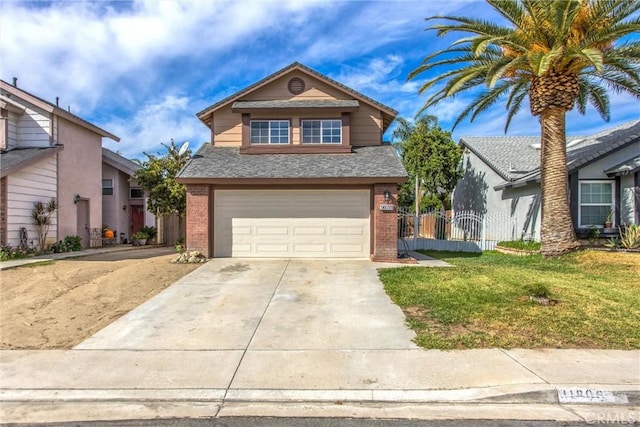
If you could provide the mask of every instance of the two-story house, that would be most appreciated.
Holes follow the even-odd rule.
[[[397,185],[407,180],[407,174],[393,147],[382,142],[383,134],[398,112],[299,63],[294,63],[201,111],[197,116],[211,131],[211,141],[202,146],[179,175],[179,181],[187,185],[187,247],[214,257],[349,257],[391,260],[397,258]]]
[[[100,230],[102,226],[102,196],[101,192],[102,138],[106,137],[118,141],[118,137],[64,109],[40,98],[12,84],[0,80],[0,147],[1,173],[0,196],[0,243],[15,246],[25,243],[25,234],[31,242],[37,235],[30,215],[36,201],[46,202],[52,198],[57,200],[58,210],[52,221],[47,243],[52,243],[69,235],[80,235],[84,247],[90,246],[90,230]]]

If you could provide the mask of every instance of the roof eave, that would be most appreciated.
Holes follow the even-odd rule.
[[[64,145],[56,145],[42,150],[42,152],[32,157],[14,165],[6,168],[2,168],[0,175],[3,179],[6,175],[7,176],[28,166],[38,162],[41,160],[53,155],[59,152],[64,150]]]

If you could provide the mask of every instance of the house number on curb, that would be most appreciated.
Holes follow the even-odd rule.
[[[614,394],[612,391],[586,388],[571,388],[567,389],[558,389],[558,397],[560,403],[609,403],[624,404],[628,403],[628,397],[624,394]]]

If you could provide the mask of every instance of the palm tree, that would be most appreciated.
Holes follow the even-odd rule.
[[[454,32],[466,33],[467,37],[457,40],[446,49],[427,56],[419,67],[410,73],[409,80],[431,70],[439,73],[420,87],[420,94],[438,85],[439,90],[428,98],[421,112],[445,99],[469,91],[476,97],[459,115],[453,127],[470,115],[471,121],[497,102],[506,99],[507,116],[505,130],[528,96],[532,115],[539,117],[541,125],[542,253],[548,256],[561,254],[579,247],[569,211],[566,154],[566,113],[576,105],[581,114],[590,103],[605,120],[609,121],[609,98],[607,89],[640,97],[640,40],[620,40],[640,30],[640,18],[635,14],[640,8],[639,0],[485,0],[506,19],[506,26],[472,18],[452,16],[435,16],[426,20],[441,19],[446,23],[433,25],[428,29],[437,31],[439,36]]]

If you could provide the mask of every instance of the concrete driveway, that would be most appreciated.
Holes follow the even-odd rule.
[[[402,311],[392,303],[384,291],[372,263],[366,260],[244,259],[214,259],[76,347],[86,350],[372,350],[416,349],[411,340],[415,334],[405,325]]]

